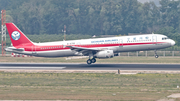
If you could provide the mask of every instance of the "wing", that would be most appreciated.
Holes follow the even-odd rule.
[[[65,46],[71,49],[72,50],[78,52],[75,54],[81,54],[81,52],[84,56],[88,56],[90,54],[95,54],[100,51],[102,51],[102,50],[95,48],[85,48],[81,47],[69,46]]]

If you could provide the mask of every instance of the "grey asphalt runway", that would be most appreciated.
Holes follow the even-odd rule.
[[[0,63],[0,70],[4,69],[9,70],[13,69],[18,70],[18,69],[31,70],[119,70],[117,69],[126,70],[167,70],[176,71],[180,71],[180,64],[94,64],[90,65],[84,64],[78,64],[70,63],[66,64],[58,63],[52,64],[54,63]]]

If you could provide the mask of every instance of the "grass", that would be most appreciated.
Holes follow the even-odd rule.
[[[180,57],[160,57],[157,59],[153,57],[113,57],[115,58],[107,59],[97,59],[97,63],[170,63],[168,64],[175,63],[180,63]],[[0,62],[20,62],[37,63],[86,63],[87,58],[82,59],[66,60],[66,58],[49,58],[33,57],[25,57],[27,58],[19,57],[0,57]]]
[[[134,100],[141,100],[145,101],[150,100],[150,101],[159,99],[164,98],[169,95],[173,93],[179,93],[180,90],[176,88],[180,83],[180,77],[179,79],[180,74],[144,74],[128,75],[106,74],[84,73],[46,73],[14,73],[0,72],[0,100],[129,100],[127,101]]]
[[[143,100],[147,100],[152,101],[165,98],[169,95],[175,93],[179,93],[180,89],[176,89],[177,85],[180,85],[180,80],[179,78],[180,74],[147,74],[127,75],[105,74],[97,74],[93,73],[89,74],[83,73],[82,74],[78,73],[64,74],[66,73],[12,73],[0,72],[0,100],[87,100],[129,100],[138,100],[136,101]],[[180,57],[161,57],[157,59],[153,57],[117,57],[110,59],[97,59],[97,63],[179,63]],[[19,62],[40,63],[86,63],[86,59],[67,60],[64,58],[51,58],[29,57],[24,58],[20,57],[0,57],[0,62],[15,62],[15,63]]]

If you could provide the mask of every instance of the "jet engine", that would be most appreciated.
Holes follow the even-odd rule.
[[[101,51],[95,54],[95,57],[98,58],[113,58],[114,57],[114,53],[113,50],[103,50],[105,51]]]

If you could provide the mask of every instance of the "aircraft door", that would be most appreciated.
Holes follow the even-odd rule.
[[[37,55],[36,50],[36,46],[33,45],[32,48],[32,55]]]
[[[157,36],[152,36],[152,40],[153,44],[157,44]]]
[[[120,51],[124,50],[123,49],[123,41],[124,40],[120,39],[118,41],[119,46],[117,50]]]
[[[78,47],[81,47],[81,42],[77,42]]]
[[[118,41],[119,45],[119,47],[123,47],[123,40],[121,39],[119,39],[119,43]]]

